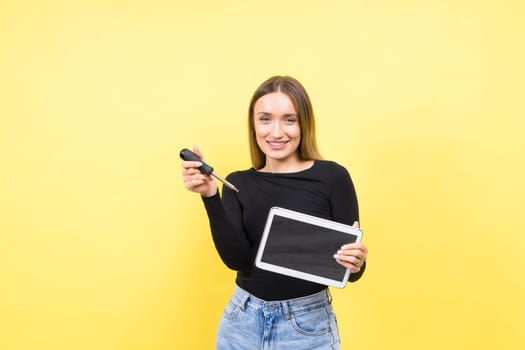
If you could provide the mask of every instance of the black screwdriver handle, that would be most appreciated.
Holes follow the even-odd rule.
[[[213,167],[212,167],[201,160],[195,153],[190,150],[186,148],[180,151],[180,158],[186,161],[197,161],[202,162],[202,164],[198,169],[203,173],[207,175],[210,175],[214,171]]]

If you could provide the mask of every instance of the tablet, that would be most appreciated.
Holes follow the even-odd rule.
[[[333,256],[344,244],[359,242],[362,237],[362,231],[352,226],[278,207],[274,207],[270,209],[256,257],[255,263],[258,268],[325,285],[339,288],[343,288],[347,283],[350,273],[348,269],[336,262]]]

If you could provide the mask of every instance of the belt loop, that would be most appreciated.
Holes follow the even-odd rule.
[[[292,317],[291,316],[290,311],[288,306],[288,302],[285,301],[280,304],[282,304],[283,314],[285,319],[288,320]]]
[[[246,304],[250,296],[250,294],[245,292],[241,297],[239,301],[239,307],[244,313],[246,306]]]

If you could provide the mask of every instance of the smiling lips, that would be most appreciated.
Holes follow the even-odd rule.
[[[272,150],[279,150],[284,149],[288,141],[266,141],[268,145],[269,145]]]

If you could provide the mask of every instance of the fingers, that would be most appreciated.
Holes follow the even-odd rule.
[[[343,253],[339,253],[339,252],[334,255],[334,258],[339,261],[344,262],[358,266],[364,262],[364,259],[360,257],[351,255],[344,255]]]
[[[193,145],[193,151],[198,157],[202,159],[203,158],[203,154],[202,153],[197,145]]]
[[[183,171],[183,178],[184,184],[186,189],[190,191],[200,193],[204,197],[210,197],[216,194],[218,189],[217,185],[211,176],[202,173],[194,168],[190,168]]]
[[[183,167],[182,174],[183,178],[185,181],[190,177],[197,177],[197,175],[205,175],[198,169],[202,164],[201,162],[193,161],[183,161],[182,164],[182,169]]]
[[[354,256],[346,256],[337,254],[333,256],[337,262],[338,263],[348,269],[353,273],[359,272],[364,264],[365,260],[363,260]]]
[[[202,162],[198,161],[184,161],[182,162],[182,166],[184,169],[193,168],[200,168],[198,167],[202,166]]]
[[[196,174],[200,172],[198,168],[202,166],[203,163],[200,161],[182,161],[181,166],[182,164],[183,172],[183,176]],[[202,154],[196,145],[195,147],[194,145],[193,151],[201,158],[202,158]]]
[[[343,245],[340,250],[338,250],[334,257],[338,263],[342,265],[354,273],[359,272],[367,258],[368,249],[363,243],[357,242],[359,243],[355,243],[347,244]]]
[[[202,173],[198,168],[202,166],[202,162],[198,161],[183,161],[181,164],[183,169],[182,170],[182,176],[185,188],[193,192],[197,192],[206,197],[214,195],[217,191],[217,186],[215,182],[211,176]],[[202,153],[196,144],[193,148],[193,152],[202,159]]]
[[[183,180],[187,189],[191,189],[202,184],[212,181],[212,178],[208,175],[202,173],[198,168],[200,162],[191,162],[183,162],[183,166],[182,174]],[[184,164],[185,163],[191,163],[189,164]]]
[[[362,265],[362,264],[366,259],[366,254],[365,254],[360,251],[350,250],[339,250],[335,255],[334,253],[334,258],[341,261],[356,265],[357,266]]]
[[[183,161],[182,163],[182,167],[185,168],[197,168],[201,166],[202,166],[202,162],[196,161]],[[201,159],[203,159],[203,155],[198,146],[194,144],[193,148],[193,152]]]
[[[350,263],[342,260],[336,259],[336,262],[348,269],[352,273],[356,273],[360,271],[363,265],[364,264],[356,263]]]
[[[186,188],[191,190],[201,185],[206,184],[213,180],[208,176],[199,172],[195,174],[191,175],[191,174],[183,176],[183,180]]]
[[[343,245],[341,248],[343,250],[356,250],[361,251],[365,254],[369,253],[368,252],[368,248],[365,245],[360,242],[355,242],[357,243],[352,243]]]

